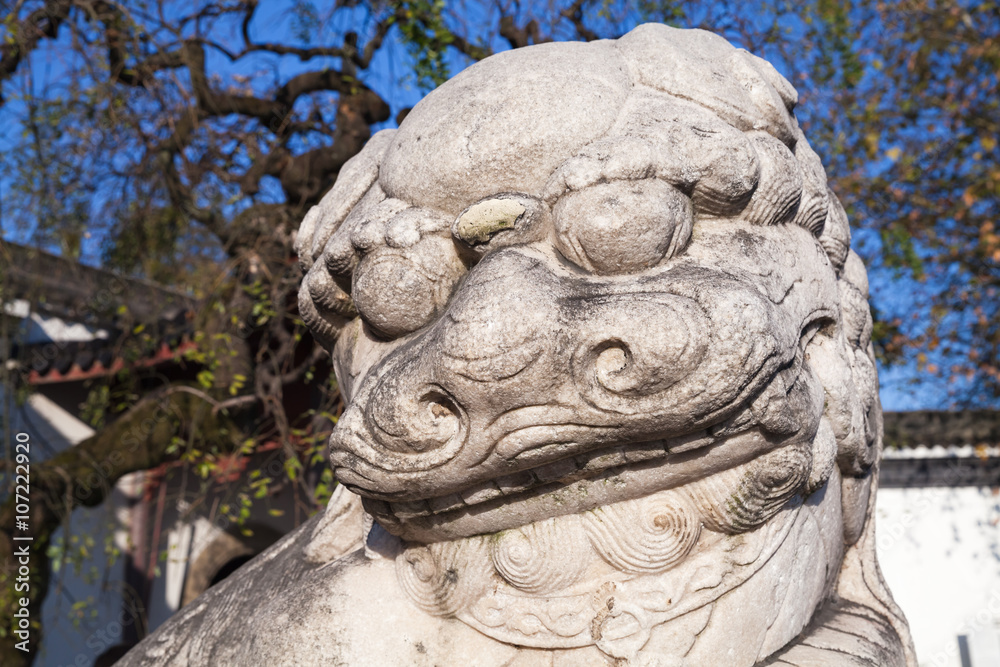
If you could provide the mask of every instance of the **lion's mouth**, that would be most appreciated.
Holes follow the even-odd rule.
[[[529,406],[505,413],[505,423],[494,420],[499,435],[478,459],[469,457],[461,463],[465,476],[448,469],[439,477],[431,471],[414,471],[410,484],[397,481],[388,488],[380,482],[384,470],[365,461],[366,440],[350,426],[342,432],[341,447],[334,451],[334,472],[339,481],[363,497],[366,509],[390,531],[417,541],[450,539],[515,527],[542,518],[574,513],[688,484],[743,464],[786,445],[811,441],[818,427],[822,399],[811,373],[803,373],[801,349],[791,362],[773,374],[755,396],[743,396],[679,434],[634,430],[627,436],[619,423],[579,423],[573,418],[581,414],[568,409],[536,415],[538,406]],[[538,423],[545,417],[558,420],[554,423]],[[475,469],[481,474],[476,480],[468,473]],[[728,409],[735,404],[744,406],[734,412]]]
[[[459,511],[501,499],[507,502],[515,502],[552,489],[565,487],[576,482],[595,478],[610,471],[651,462],[662,462],[679,452],[710,445],[715,440],[706,430],[687,437],[668,441],[659,440],[608,447],[560,459],[532,468],[477,484],[460,491],[416,501],[386,503],[391,514],[402,520]]]
[[[677,438],[616,445],[566,457],[506,476],[500,477],[443,495],[418,500],[396,501],[373,498],[367,493],[364,499],[365,508],[391,531],[413,540],[449,539],[518,526],[542,516],[554,516],[584,511],[622,500],[641,497],[657,491],[681,486],[748,462],[763,454],[804,438],[808,433],[779,438],[766,433],[755,424],[736,433],[711,433],[712,429],[699,431]]]

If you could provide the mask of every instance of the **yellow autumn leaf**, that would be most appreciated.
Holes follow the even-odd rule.
[[[900,157],[902,152],[900,148],[894,147],[886,151],[886,155],[891,161],[896,162]]]
[[[878,133],[874,132],[867,133],[864,139],[867,151],[870,156],[876,156],[880,137]]]

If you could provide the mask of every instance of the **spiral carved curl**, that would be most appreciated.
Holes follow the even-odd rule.
[[[436,616],[452,616],[480,597],[489,578],[489,561],[486,543],[481,537],[459,541],[435,543],[428,545],[410,545],[396,560],[397,579],[400,585],[421,609]]]
[[[811,452],[806,446],[792,445],[763,455],[748,463],[698,481],[685,487],[685,491],[700,508],[704,525],[711,530],[731,534],[747,532],[764,524],[804,490],[809,479],[812,466]]]
[[[698,540],[701,528],[697,512],[685,496],[679,493],[665,492],[642,499],[617,503],[586,513],[585,520],[588,534],[595,549],[609,563],[621,571],[632,574],[646,574],[663,572],[683,559]]]
[[[494,566],[503,579],[519,590],[534,594],[544,594],[561,590],[575,583],[582,575],[589,551],[585,534],[578,517],[570,516],[558,519],[550,519],[528,525],[516,530],[505,531],[495,536],[491,544],[491,557]]]

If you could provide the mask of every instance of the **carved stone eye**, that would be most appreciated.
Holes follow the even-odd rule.
[[[565,195],[556,205],[554,210],[557,247],[562,254],[581,267],[601,274],[619,274],[640,271],[656,265],[665,258],[679,253],[689,240],[693,223],[693,209],[689,198],[672,186],[658,179],[643,179],[599,184]]]
[[[540,240],[547,233],[551,217],[548,207],[536,198],[521,193],[502,193],[476,203],[464,210],[453,223],[451,230],[453,236],[466,253],[471,252],[473,256],[480,257],[497,248]]]
[[[514,199],[491,199],[476,204],[467,209],[456,221],[454,232],[456,237],[472,245],[485,243],[493,236],[501,231],[513,229],[517,220],[523,215],[526,209],[523,204]]]
[[[573,372],[576,385],[589,403],[609,411],[632,414],[662,403],[664,394],[691,374],[701,363],[708,349],[709,320],[697,302],[676,295],[631,293],[595,298],[575,312],[574,325],[579,332],[578,346],[573,356]]]

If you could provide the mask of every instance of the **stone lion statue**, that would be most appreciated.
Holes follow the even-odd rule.
[[[380,131],[343,170],[329,195],[304,219],[296,241],[305,272],[299,311],[318,339],[331,350],[346,409],[332,436],[329,455],[340,487],[324,517],[295,532],[185,609],[128,655],[124,665],[584,665],[916,665],[905,620],[886,589],[875,558],[873,511],[882,430],[865,269],[850,248],[849,223],[793,113],[798,94],[770,64],[710,33],[645,24],[616,41],[547,44],[499,54],[469,68],[422,100],[397,130]]]

